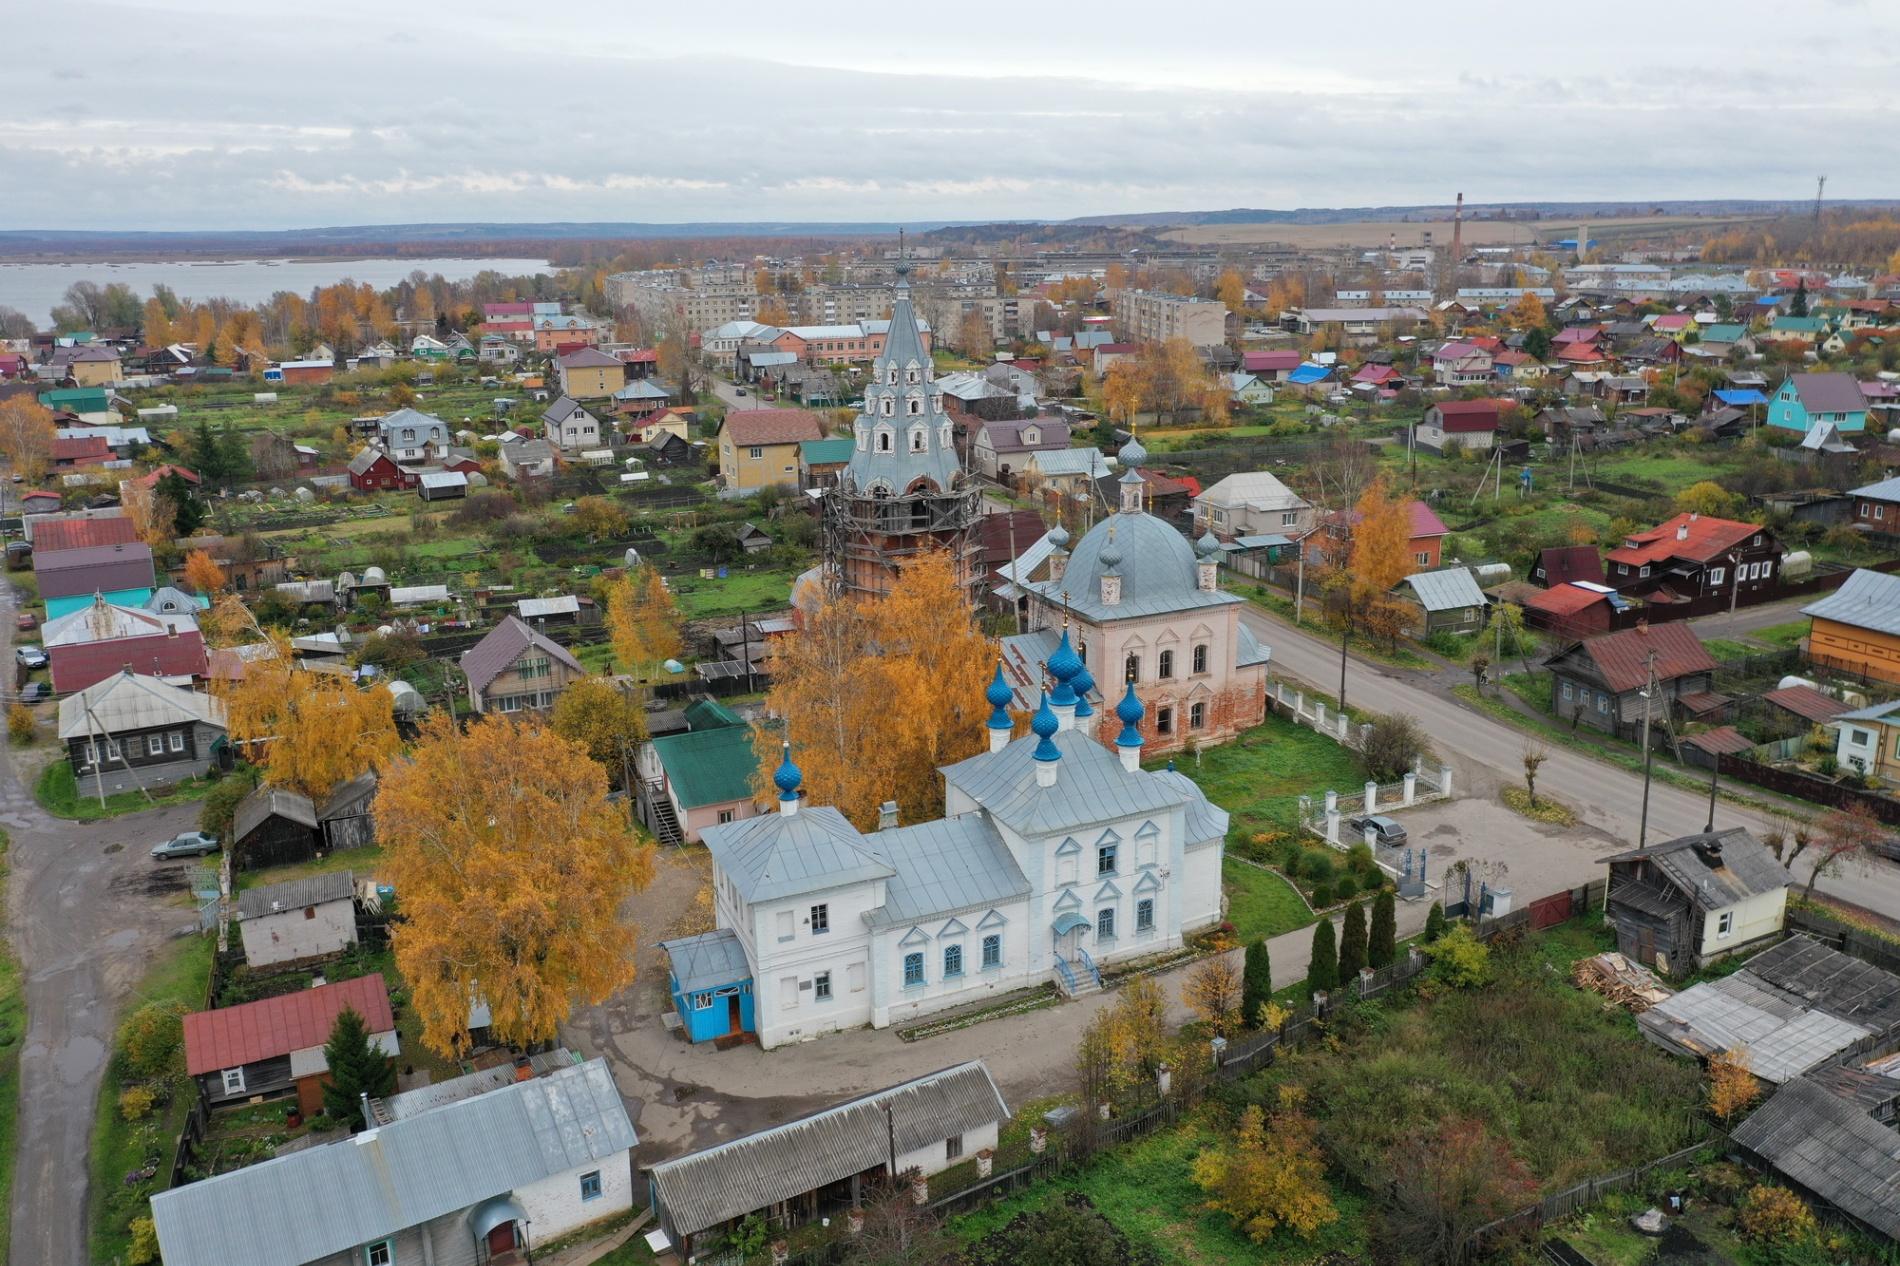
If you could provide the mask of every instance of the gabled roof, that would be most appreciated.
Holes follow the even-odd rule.
[[[1571,581],[1581,580],[1600,583],[1605,579],[1598,547],[1588,545],[1549,547],[1541,551],[1537,565],[1544,572],[1544,585],[1552,588]]]
[[[36,523],[33,534],[33,545],[36,553],[49,553],[74,549],[132,543],[138,539],[136,526],[129,517],[119,515],[110,517],[92,517],[56,520]]]
[[[188,1074],[195,1077],[325,1045],[337,1016],[347,1009],[358,1012],[371,1035],[395,1030],[395,1022],[384,977],[373,974],[227,1008],[192,1013],[184,1017],[183,1027]]]
[[[1434,405],[1442,422],[1442,429],[1449,433],[1482,433],[1496,430],[1503,410],[1509,402],[1498,399],[1478,399],[1459,401],[1447,401]]]
[[[1130,774],[1106,746],[1078,730],[1065,730],[1052,738],[1062,754],[1054,787],[1038,786],[1033,755],[1038,743],[1030,738],[1016,739],[997,751],[980,753],[941,770],[947,784],[955,786],[1007,826],[1025,836],[1080,829],[1101,822],[1147,814],[1165,813],[1186,804],[1189,796],[1145,770]]]
[[[730,410],[721,425],[721,430],[735,445],[754,446],[789,444],[824,438],[818,417],[807,410],[787,408]]]
[[[394,466],[393,460],[383,450],[372,447],[365,447],[353,456],[347,467],[349,474],[360,475],[365,474],[380,462],[386,462]]]
[[[262,783],[242,800],[233,813],[232,837],[234,841],[243,841],[258,827],[273,817],[281,817],[314,831],[320,822],[312,799],[290,789]]]
[[[1487,606],[1488,602],[1469,569],[1464,567],[1452,567],[1439,570],[1416,573],[1399,582],[1399,587],[1409,587],[1426,612],[1437,612]]]
[[[592,418],[596,417],[584,405],[568,396],[563,395],[549,405],[543,414],[544,421],[555,424],[561,424],[578,414]]]
[[[653,738],[650,746],[664,769],[669,786],[682,807],[689,809],[756,798],[751,779],[759,767],[749,727],[742,725],[721,725]]]
[[[1713,672],[1716,664],[1686,622],[1675,622],[1624,630],[1588,638],[1559,650],[1545,662],[1550,664],[1578,652],[1591,662],[1605,683],[1618,694],[1643,687],[1648,680],[1650,654],[1654,654],[1657,679],[1665,681],[1697,672]]]
[[[624,369],[623,361],[594,347],[585,347],[566,354],[558,358],[559,365],[565,369],[602,368],[613,369]]]
[[[1900,1190],[1900,1135],[1848,1100],[1833,1095],[1810,1078],[1798,1078],[1784,1085],[1733,1131],[1732,1143],[1760,1157],[1783,1177],[1891,1239],[1900,1239],[1900,1205],[1894,1194]]]
[[[1858,568],[1832,593],[1802,608],[1801,614],[1866,630],[1900,636],[1900,576]]]
[[[1605,863],[1647,860],[1700,910],[1713,911],[1790,886],[1795,881],[1769,849],[1744,828],[1737,827],[1715,832],[1690,835],[1604,858]]]
[[[1634,534],[1608,555],[1610,561],[1633,565],[1649,565],[1676,558],[1708,563],[1765,531],[1761,525],[1683,512],[1649,530]]]
[[[80,596],[93,592],[152,587],[155,575],[150,547],[139,541],[35,553],[34,570],[39,580],[41,598]]]
[[[807,466],[838,465],[849,461],[855,442],[848,436],[834,439],[810,440],[800,442],[800,458]]]
[[[736,933],[730,928],[720,928],[703,934],[661,942],[659,947],[667,953],[677,992],[688,994],[731,985],[751,977],[752,970]]]
[[[239,895],[238,914],[240,919],[258,918],[333,902],[353,899],[355,891],[354,875],[349,871],[324,873],[245,890]]]
[[[832,807],[801,805],[796,813],[770,812],[751,819],[704,828],[701,838],[717,863],[748,903],[831,889],[877,879],[888,879],[896,873],[874,844]]]
[[[226,722],[223,701],[181,686],[172,686],[159,678],[124,671],[109,676],[59,701],[58,733],[62,741],[105,733],[116,734],[180,724],[201,723],[222,728]]]
[[[1285,351],[1261,351],[1243,352],[1241,368],[1249,373],[1276,372],[1289,372],[1301,364],[1303,357],[1300,351],[1289,350]]]
[[[361,1246],[544,1180],[623,1155],[637,1144],[636,1134],[604,1061],[597,1059],[417,1113],[339,1141],[315,1146],[157,1194],[150,1202],[166,1266],[296,1266],[361,1253]]]
[[[1864,412],[1868,406],[1858,381],[1850,374],[1842,372],[1792,373],[1783,386],[1792,389],[1801,402],[1811,412],[1840,412],[1845,413]]]
[[[541,650],[577,673],[585,673],[583,666],[562,646],[534,630],[511,613],[474,646],[461,655],[460,664],[473,689],[480,692],[531,647]]]
[[[83,645],[133,638],[170,636],[174,630],[180,634],[199,632],[191,612],[156,612],[134,607],[115,605],[95,595],[94,600],[85,606],[46,622],[42,629],[42,644],[48,648]]]
[[[648,1173],[663,1221],[678,1236],[690,1235],[888,1163],[893,1149],[900,1155],[1008,1119],[1009,1111],[983,1063],[972,1061],[880,1091],[815,1114],[656,1165]]]

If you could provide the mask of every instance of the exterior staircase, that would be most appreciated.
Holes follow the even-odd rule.
[[[656,779],[645,784],[645,799],[656,838],[662,843],[670,845],[679,845],[684,843],[683,830],[670,799]]]
[[[1077,965],[1057,954],[1054,958],[1056,983],[1065,996],[1072,998],[1082,997],[1100,991],[1102,987],[1099,973],[1083,954],[1082,970],[1078,972]]]

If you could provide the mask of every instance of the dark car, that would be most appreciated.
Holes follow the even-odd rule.
[[[1373,832],[1375,841],[1382,847],[1397,847],[1406,844],[1408,835],[1404,826],[1388,815],[1360,815],[1350,819],[1348,825],[1361,838],[1369,828]]]

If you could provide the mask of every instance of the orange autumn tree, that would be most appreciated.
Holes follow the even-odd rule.
[[[665,660],[678,657],[683,651],[680,616],[674,598],[657,569],[649,564],[615,582],[608,594],[606,622],[616,657],[633,675],[649,680]]]
[[[187,556],[184,567],[184,575],[187,582],[196,593],[209,596],[222,591],[229,581],[222,568],[203,549],[191,551]]]
[[[463,730],[444,712],[428,720],[410,757],[388,770],[377,798],[377,829],[385,850],[378,874],[401,894],[401,913],[392,930],[393,951],[431,1049],[451,1059],[467,1049],[470,1002],[486,1002],[497,1041],[523,1046],[552,1039],[576,1005],[597,1005],[634,980],[637,929],[619,915],[623,901],[649,884],[654,870],[653,846],[637,837],[623,807],[608,800],[607,776],[580,745],[533,721],[492,714]]]
[[[35,483],[51,469],[54,443],[57,433],[52,413],[30,396],[14,396],[0,403],[0,456],[4,456],[15,474],[25,483]]]
[[[1410,499],[1390,496],[1383,480],[1376,480],[1359,500],[1349,556],[1350,618],[1356,618],[1367,633],[1392,644],[1402,632],[1404,611],[1390,591],[1415,569],[1411,550]]]
[[[340,784],[373,769],[381,770],[401,750],[390,694],[376,685],[364,690],[346,676],[306,671],[294,662],[286,639],[273,637],[274,653],[248,661],[242,680],[220,684],[214,693],[225,703],[228,732],[263,769],[263,781],[319,801]]]
[[[876,598],[828,597],[807,617],[801,633],[778,644],[767,710],[785,720],[784,737],[790,741],[812,803],[834,806],[862,830],[874,827],[882,801],[897,800],[904,821],[926,820],[942,813],[942,784],[937,769],[985,749],[988,706],[982,695],[996,665],[996,645],[976,629],[966,594],[946,553],[932,550],[905,565],[889,593]],[[780,733],[761,729],[756,737],[762,790],[780,761]]]

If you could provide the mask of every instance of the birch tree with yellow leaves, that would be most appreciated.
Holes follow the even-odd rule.
[[[801,633],[778,644],[767,709],[785,720],[784,734],[763,730],[757,734],[761,790],[779,762],[781,737],[789,739],[812,803],[832,805],[863,830],[873,828],[883,801],[896,800],[905,822],[937,817],[942,812],[942,781],[936,769],[985,750],[988,706],[982,695],[996,664],[997,645],[975,628],[968,602],[948,555],[934,550],[905,565],[889,593],[876,598],[827,597],[807,619]]]
[[[531,720],[493,714],[462,730],[444,713],[427,722],[411,756],[387,772],[377,799],[377,824],[385,852],[378,873],[400,893],[400,912],[392,931],[393,951],[431,1049],[451,1059],[467,1049],[469,1005],[478,998],[488,1006],[496,1040],[522,1046],[552,1039],[576,1006],[601,1003],[634,980],[637,928],[619,914],[623,901],[649,884],[654,872],[654,847],[636,835],[623,807],[609,801],[606,775],[578,744]]]
[[[383,770],[401,749],[390,694],[378,686],[363,689],[347,676],[306,671],[296,666],[285,638],[274,637],[274,653],[249,660],[242,679],[219,686],[214,692],[225,703],[228,732],[253,763],[262,766],[264,781],[320,801],[337,786],[372,769]],[[252,622],[249,632],[260,632]]]

